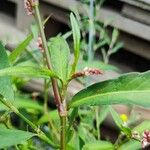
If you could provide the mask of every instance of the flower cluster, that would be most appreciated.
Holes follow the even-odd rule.
[[[33,15],[34,11],[33,10],[33,5],[34,7],[37,3],[38,5],[38,0],[24,0],[24,5],[27,15]]]
[[[143,134],[141,137],[140,134],[136,131],[135,130],[132,134],[132,138],[133,138],[137,140],[141,141],[142,148],[144,148],[149,145],[150,145],[150,131],[149,130],[145,130],[143,133]]]
[[[40,52],[44,52],[44,49],[41,37],[39,36],[37,40],[37,44],[38,48],[42,51]]]
[[[142,141],[142,148],[144,148],[148,145],[150,144],[150,131],[146,130],[147,131],[144,131],[142,139],[141,143]]]
[[[83,69],[83,71],[78,72],[74,74],[73,74],[72,78],[83,77],[85,76],[96,75],[102,74],[102,71],[98,69],[94,68],[90,68],[86,67]]]

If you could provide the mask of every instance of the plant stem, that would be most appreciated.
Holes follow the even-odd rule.
[[[95,111],[96,118],[96,122],[97,134],[98,140],[100,140],[100,129],[99,116],[99,108],[100,107],[96,106]]]
[[[46,59],[47,67],[50,69],[52,69],[51,64],[49,52],[46,39],[44,31],[44,29],[40,14],[38,5],[35,5],[34,7],[35,13],[35,17],[38,24],[41,36],[44,49],[44,54]],[[60,114],[61,108],[60,110],[61,102],[61,98],[59,92],[58,83],[57,85],[57,80],[53,78],[51,78],[52,84],[54,95],[55,102],[59,112]]]
[[[53,78],[51,78],[52,84],[54,95],[55,102],[60,116],[61,123],[61,127],[60,144],[61,150],[65,150],[66,149],[65,144],[66,146],[66,139],[65,135],[66,129],[66,117],[67,115],[66,110],[66,106],[64,105],[62,97],[60,96],[57,80]],[[39,28],[41,36],[44,49],[45,58],[46,58],[47,67],[50,69],[52,69],[50,58],[50,54],[49,52],[47,43],[46,38],[44,31],[44,29],[42,21],[40,14],[38,5],[35,5],[34,7],[35,13],[35,17],[37,21]]]
[[[59,150],[66,150],[66,117],[65,116],[60,118],[61,122],[61,144],[60,142],[61,146],[61,149]]]
[[[0,95],[0,101],[12,111],[15,113],[27,123],[30,125],[37,134],[38,137],[43,140],[49,144],[53,147],[55,147],[53,148],[59,147],[53,143],[45,134],[45,133],[40,130],[40,128],[39,128],[33,123],[29,120],[23,115],[19,112],[19,110],[8,101],[4,98],[2,98],[4,97]]]
[[[47,104],[48,100],[48,89],[49,85],[48,87],[49,84],[48,84],[46,79],[44,79],[44,114],[47,115],[48,115],[48,108]],[[49,128],[51,128],[53,133],[54,133],[54,138],[55,136],[58,140],[59,138],[58,131],[57,130],[53,124],[53,122],[49,116],[48,118]]]

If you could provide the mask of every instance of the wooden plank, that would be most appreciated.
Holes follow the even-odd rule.
[[[134,6],[139,7],[143,9],[148,10],[150,11],[150,1],[148,0],[119,0],[121,1],[129,4]]]
[[[107,8],[102,8],[100,12],[99,11],[98,19],[102,21],[102,22],[106,22],[109,18],[112,18],[113,21],[111,22],[111,26],[115,27],[125,32],[138,37],[144,39],[148,41],[150,41],[150,26],[140,23],[131,19],[125,17],[121,15],[114,11]]]
[[[145,24],[146,24],[150,25],[150,11],[144,10],[139,8],[132,5],[124,4],[122,11],[122,14],[125,16],[134,20],[136,20]]]
[[[134,37],[130,35],[124,33],[120,33],[120,35],[119,40],[123,42],[124,44],[124,48],[129,51],[133,53],[143,57],[149,60],[150,60],[150,44],[149,42],[136,37]]]

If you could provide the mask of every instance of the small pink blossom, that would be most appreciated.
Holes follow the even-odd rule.
[[[44,52],[44,50],[42,40],[40,36],[39,36],[37,40],[37,44],[38,48],[42,51],[40,52]]]
[[[77,72],[71,76],[73,77],[71,78],[84,77],[84,76],[97,75],[102,74],[102,71],[98,69],[94,68],[90,68],[86,67],[81,71]]]
[[[33,15],[34,11],[33,10],[33,6],[34,6],[38,4],[38,0],[24,0],[24,6],[26,10],[27,15]]]
[[[143,136],[141,141],[142,143],[142,148],[144,148],[149,145],[150,145],[150,131],[146,130],[145,132],[144,130]]]
[[[27,15],[33,15],[32,1],[30,0],[24,0],[24,5]]]

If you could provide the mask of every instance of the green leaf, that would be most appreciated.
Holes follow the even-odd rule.
[[[26,76],[31,77],[41,77],[46,78],[53,77],[57,77],[54,72],[51,71],[45,68],[41,68],[26,66],[21,67],[23,66],[13,66],[15,67],[10,67],[3,69],[0,70],[0,76],[23,76],[28,77]]]
[[[117,149],[119,150],[141,150],[141,143],[139,141],[131,140],[130,141],[122,145]]]
[[[21,56],[20,55],[25,49],[29,44],[33,38],[32,34],[29,34],[25,40],[21,43],[19,45],[16,49],[13,50],[9,57],[10,62],[13,62],[19,57],[17,56]]]
[[[150,107],[150,83],[149,85],[150,77],[150,71],[146,71],[148,72],[140,73],[131,73],[123,75],[116,79],[104,81],[99,83],[94,84],[81,91],[74,96],[69,104],[69,107],[78,107],[84,105],[103,105],[122,104],[133,104],[146,107]]]
[[[113,147],[112,143],[105,141],[98,141],[96,142],[88,143],[83,146],[82,150],[114,150],[114,145]]]
[[[107,106],[102,106],[100,110],[99,118],[99,122],[98,123],[100,124],[104,121],[107,116],[109,112],[109,106],[105,105]]]
[[[4,77],[0,77],[0,94],[4,96],[5,98],[9,99],[14,100],[14,95],[12,87],[10,78],[7,76],[2,76]],[[4,47],[0,41],[0,72],[1,70],[2,69],[8,67],[9,67],[8,57],[7,56],[6,51]]]
[[[123,124],[123,122],[120,117],[118,113],[110,106],[109,109],[112,116],[117,126],[121,129]]]
[[[73,72],[75,72],[76,66],[79,58],[80,52],[80,40],[81,38],[79,26],[77,21],[74,15],[73,14],[72,12],[70,15],[70,17],[71,25],[73,34],[74,48],[74,58],[75,56],[73,66]]]
[[[70,50],[68,45],[66,41],[61,37],[57,37],[55,38],[51,38],[49,42],[48,43],[51,59],[52,66],[53,70],[57,75],[60,78],[64,81],[66,81],[68,79],[69,71],[69,66],[70,54]]]
[[[147,121],[144,121],[133,129],[133,131],[135,131],[141,134],[146,130],[150,130],[150,120],[145,120]]]
[[[17,108],[31,109],[40,111],[41,113],[43,110],[43,109],[42,105],[38,104],[37,102],[32,100],[32,99],[21,96],[17,96],[16,98],[15,96],[15,101],[13,101],[13,105]],[[1,103],[0,104],[0,111],[5,110],[9,109],[4,105]]]
[[[0,144],[0,148],[4,148],[15,145],[20,144],[21,144],[21,143],[26,141],[32,137],[36,135],[32,133],[19,130],[5,129],[4,128],[2,129],[1,127],[0,132],[0,140],[1,138]]]
[[[50,111],[50,112],[42,116],[39,120],[37,124],[40,124],[38,125],[45,123],[49,121],[49,117],[51,120],[56,120],[54,121],[59,120],[59,115],[57,110],[53,110],[55,111]]]

